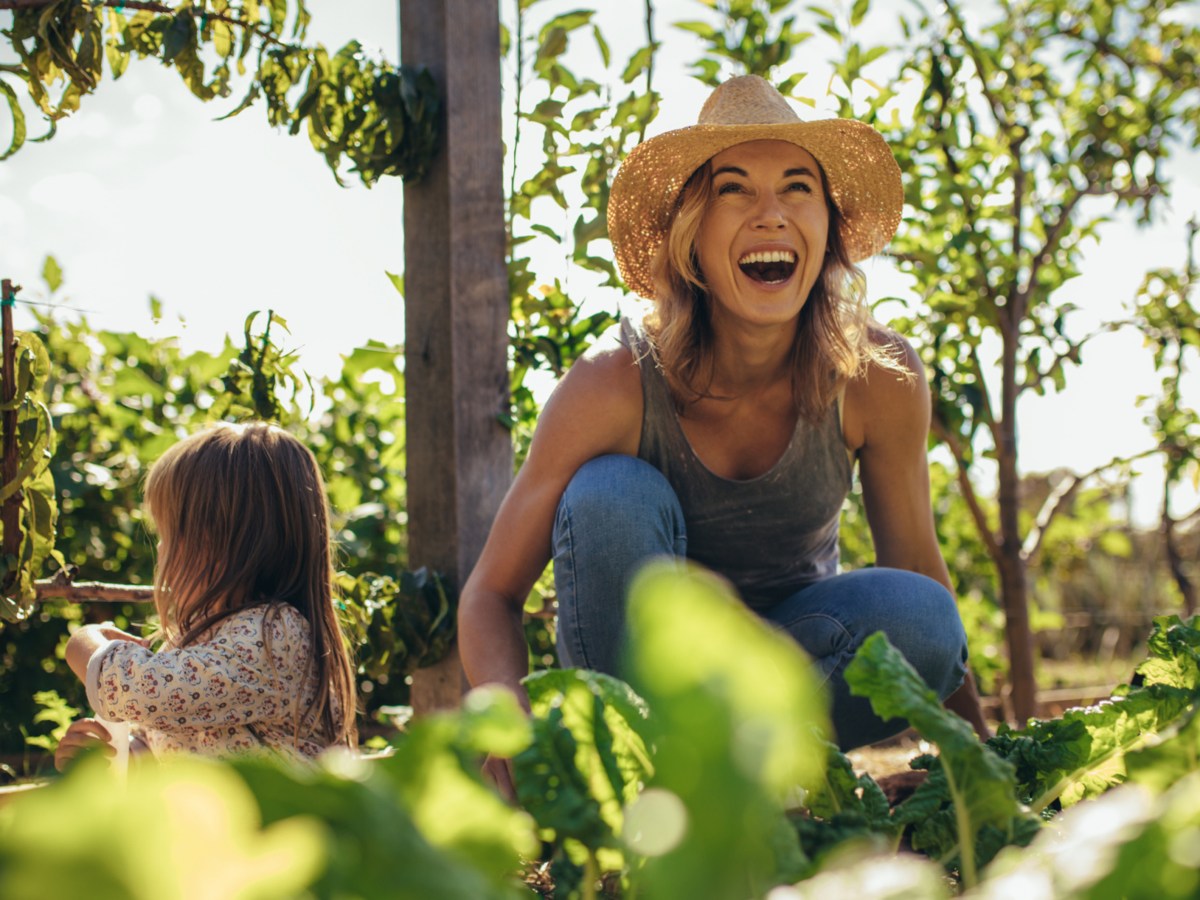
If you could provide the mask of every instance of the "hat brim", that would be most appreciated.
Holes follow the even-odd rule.
[[[850,259],[856,262],[880,252],[894,235],[902,216],[903,192],[899,167],[882,136],[868,124],[850,119],[827,119],[807,122],[723,125],[696,125],[664,133],[639,144],[627,156],[613,181],[608,208],[608,229],[618,266],[628,288],[646,298],[654,297],[651,263],[666,237],[682,186],[702,164],[724,150],[747,141],[786,140],[806,150],[822,165],[832,199],[842,217],[841,236]]]

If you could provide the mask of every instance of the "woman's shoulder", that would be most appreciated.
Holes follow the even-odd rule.
[[[618,323],[608,329],[576,360],[562,380],[556,393],[564,389],[569,392],[589,395],[599,402],[607,400],[618,402],[635,394],[640,397],[640,374],[638,364],[638,345],[625,324]]]
[[[927,419],[929,403],[928,385],[923,364],[917,351],[903,335],[891,328],[873,322],[868,331],[863,363],[857,373],[848,381],[844,395],[843,428],[847,445],[856,450],[866,441],[866,429],[875,426],[882,430],[892,429],[902,424]]]
[[[862,348],[862,365],[848,383],[848,387],[875,393],[893,390],[908,391],[921,387],[925,381],[924,366],[916,350],[905,336],[890,327],[877,323],[871,323],[867,328],[866,338]]]
[[[620,326],[612,326],[571,367],[552,393],[539,417],[534,447],[553,446],[555,455],[566,465],[577,465],[595,456],[607,453],[636,453],[642,418],[642,392],[640,371],[635,354]]]

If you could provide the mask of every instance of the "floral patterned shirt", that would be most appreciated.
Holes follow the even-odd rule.
[[[315,673],[309,670],[312,654],[308,623],[295,608],[282,603],[245,609],[225,618],[198,640],[184,647],[165,645],[156,653],[128,641],[114,641],[89,659],[86,684],[89,701],[97,716],[115,722],[128,722],[156,756],[165,752],[180,751],[220,757],[272,749],[293,760],[314,757],[326,748],[311,716],[306,714],[297,740],[294,723],[297,702],[302,713],[311,710],[317,687]]]

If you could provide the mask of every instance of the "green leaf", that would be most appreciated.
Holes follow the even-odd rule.
[[[164,36],[162,58],[165,63],[173,62],[193,41],[195,24],[190,12],[182,11],[172,18]]]
[[[543,27],[543,34],[549,30],[560,29],[568,33],[590,23],[592,18],[595,14],[595,10],[578,10],[558,15]]]
[[[686,810],[688,827],[675,848],[647,861],[645,871],[647,896],[714,897],[757,895],[772,884],[780,871],[794,869],[801,853],[796,836],[780,830],[784,798],[795,786],[818,781],[825,758],[820,736],[828,732],[826,696],[808,660],[794,640],[770,629],[711,575],[664,565],[648,566],[632,583],[628,611],[629,668],[632,684],[652,708],[655,775],[647,783],[679,798]]]
[[[63,276],[62,270],[55,257],[51,255],[47,255],[43,263],[42,276],[50,292],[54,293],[62,286]]]
[[[521,856],[530,857],[537,847],[533,821],[527,813],[510,807],[481,780],[474,754],[480,752],[513,752],[528,742],[531,728],[512,693],[501,689],[490,689],[468,695],[462,710],[426,716],[410,724],[406,733],[394,742],[394,755],[380,762],[382,770],[400,790],[406,807],[424,838],[433,845],[470,860],[493,884],[500,885],[519,866]]]
[[[983,827],[990,824],[1004,831],[1011,830],[1013,822],[1027,817],[1016,798],[1015,772],[1012,765],[981,743],[968,723],[943,708],[936,695],[882,633],[876,633],[865,640],[846,670],[845,677],[852,694],[867,697],[876,715],[883,719],[903,718],[924,738],[939,745],[941,768],[952,804],[958,853],[961,853],[963,881],[968,887],[976,883],[975,846]]]
[[[3,93],[7,100],[12,121],[12,135],[9,146],[0,157],[1,161],[11,156],[23,146],[27,135],[25,117],[24,113],[20,106],[16,92],[8,83],[0,78],[0,93]]]
[[[120,790],[113,790],[112,774],[102,757],[85,758],[66,779],[22,797],[0,824],[0,860],[5,896],[14,900],[31,900],[38,897],[161,897],[180,896],[200,881],[216,896],[302,896],[326,863],[324,831],[312,816],[297,816],[262,827],[254,796],[230,768],[207,761],[179,758],[149,767],[136,767]],[[145,867],[138,862],[147,853],[172,860],[171,867]],[[191,814],[180,817],[181,803]]]
[[[600,847],[618,848],[625,807],[636,798],[640,786],[652,770],[645,736],[647,714],[646,703],[626,684],[602,673],[573,669],[555,669],[534,673],[524,680],[534,717],[534,744],[513,761],[519,797],[543,828],[553,828],[560,839],[568,837],[580,840],[593,849]]]
[[[611,51],[608,43],[598,26],[593,25],[593,36],[603,64],[606,69],[611,64]]]
[[[850,17],[850,24],[855,27],[859,26],[869,10],[870,0],[854,0]]]
[[[385,273],[393,286],[403,299],[404,293],[404,274],[397,274],[385,271]]]
[[[716,28],[708,22],[700,21],[681,21],[673,23],[675,28],[684,31],[693,33],[705,40],[711,41],[716,38],[718,32]]]
[[[638,77],[651,64],[656,47],[652,45],[640,48],[632,56],[622,74],[622,79],[624,83],[628,84]]]

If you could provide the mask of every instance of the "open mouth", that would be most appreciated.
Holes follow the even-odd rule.
[[[758,251],[746,254],[738,260],[739,267],[748,277],[757,282],[767,284],[776,284],[786,281],[794,273],[797,263],[797,258],[795,252],[784,250]]]

